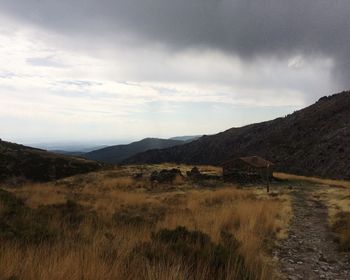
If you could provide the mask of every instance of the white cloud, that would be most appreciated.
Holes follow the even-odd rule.
[[[308,60],[297,57],[285,60],[273,58],[250,61],[242,61],[238,58],[218,51],[189,49],[175,52],[165,49],[158,45],[142,47],[119,45],[108,45],[93,43],[93,47],[77,48],[73,38],[67,38],[30,26],[25,27],[21,24],[9,21],[1,22],[0,33],[0,136],[4,138],[33,140],[40,138],[68,140],[73,139],[136,138],[144,136],[208,133],[225,129],[230,125],[242,125],[244,121],[237,121],[234,112],[229,116],[233,119],[222,121],[220,114],[210,116],[210,128],[206,119],[206,107],[197,106],[197,111],[203,113],[203,117],[184,122],[177,113],[191,114],[191,104],[212,104],[218,108],[228,106],[246,108],[247,112],[254,112],[254,108],[265,107],[272,108],[272,113],[255,114],[249,121],[257,121],[276,116],[293,108],[300,108],[312,102],[316,98],[330,92],[329,72],[332,68],[332,60],[316,57]]]

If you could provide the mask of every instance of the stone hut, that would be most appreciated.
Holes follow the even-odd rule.
[[[244,183],[263,181],[270,180],[273,176],[273,171],[274,163],[260,157],[256,156],[250,156],[248,157],[243,157],[237,158],[227,161],[222,164],[223,170],[223,179],[226,181],[232,181]]]

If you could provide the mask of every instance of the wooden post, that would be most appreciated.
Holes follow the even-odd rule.
[[[268,163],[266,169],[266,173],[267,187],[267,193],[269,193],[270,189],[269,174],[269,169],[270,165]]]

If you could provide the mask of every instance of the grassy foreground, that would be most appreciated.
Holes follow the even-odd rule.
[[[0,279],[134,279],[273,279],[275,263],[268,254],[277,239],[286,237],[291,211],[291,205],[287,192],[275,186],[274,195],[267,195],[263,186],[252,186],[244,189],[216,180],[196,182],[178,178],[171,184],[151,184],[147,176],[154,170],[172,167],[168,165],[154,165],[152,166],[133,166],[118,168],[113,170],[77,176],[45,184],[27,184],[16,188],[3,186],[0,190]],[[202,166],[199,170],[214,174],[221,171],[209,166]],[[133,175],[142,172],[143,178],[133,180]],[[190,170],[189,166],[180,166],[182,171]]]

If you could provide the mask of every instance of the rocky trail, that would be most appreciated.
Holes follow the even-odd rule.
[[[279,261],[281,267],[280,270],[283,276],[282,279],[305,279],[309,280],[314,279],[330,279],[334,280],[341,279],[350,279],[350,256],[339,252],[337,243],[334,240],[334,236],[329,228],[327,219],[328,213],[327,207],[319,200],[312,195],[318,188],[314,185],[307,186],[295,187],[292,193],[294,217],[292,220],[288,239],[282,241],[279,247],[274,253],[275,256]]]

